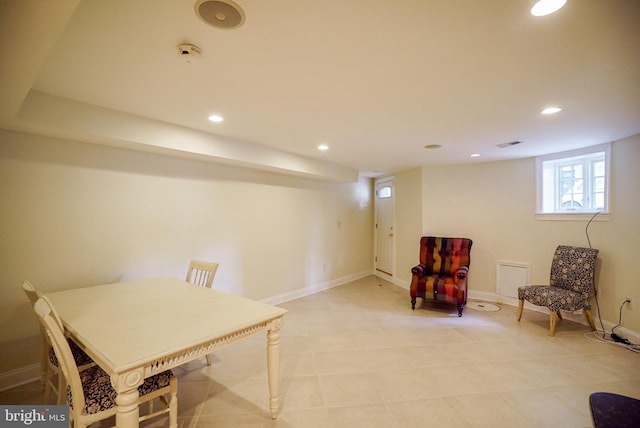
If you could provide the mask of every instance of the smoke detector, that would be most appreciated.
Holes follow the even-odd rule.
[[[177,51],[178,55],[182,58],[188,63],[190,63],[197,58],[200,54],[200,49],[196,46],[191,44],[185,43],[186,44],[181,44],[177,46]]]
[[[198,0],[194,6],[196,15],[205,23],[214,27],[222,29],[234,29],[239,27],[244,23],[245,17],[243,10],[237,4],[230,0]]]

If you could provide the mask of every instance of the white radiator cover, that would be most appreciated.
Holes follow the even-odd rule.
[[[496,292],[499,296],[515,298],[517,299],[518,295],[518,287],[530,285],[530,277],[531,266],[529,263],[498,260],[497,263],[497,281]]]

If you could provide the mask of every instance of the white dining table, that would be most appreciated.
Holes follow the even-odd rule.
[[[45,294],[60,317],[69,336],[80,345],[91,358],[111,376],[112,385],[117,392],[116,426],[125,428],[138,426],[137,388],[148,377],[206,355],[217,349],[262,332],[266,332],[266,349],[269,395],[269,410],[272,418],[276,419],[279,408],[279,334],[286,310],[267,304],[204,287],[196,286],[180,280],[165,277],[136,280],[60,291]]]

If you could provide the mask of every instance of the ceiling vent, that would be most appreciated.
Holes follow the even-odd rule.
[[[234,29],[239,27],[244,23],[245,17],[244,13],[241,8],[237,4],[230,0],[198,0],[195,4],[195,13],[202,21],[214,27],[222,29]]]
[[[521,144],[521,142],[519,141],[512,141],[514,142],[509,142],[505,143],[497,144],[497,147],[501,148],[505,148],[519,144]]]

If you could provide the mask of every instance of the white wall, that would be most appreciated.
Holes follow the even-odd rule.
[[[496,293],[496,260],[506,260],[532,263],[532,284],[548,284],[550,264],[555,247],[559,244],[588,246],[585,230],[587,220],[561,221],[536,220],[535,215],[535,159],[528,159],[454,166],[422,167],[422,233],[426,234],[470,237],[473,241],[469,282],[470,293]],[[619,308],[626,297],[632,298],[635,309],[623,311],[623,327],[640,333],[640,288],[637,284],[640,273],[640,227],[638,220],[640,213],[640,134],[612,144],[611,213],[607,222],[597,219],[588,227],[592,246],[599,249],[600,267],[598,282],[599,302],[603,320],[616,324],[619,316]]]
[[[195,160],[188,160],[16,133],[0,131],[0,226],[0,258],[2,265],[0,272],[0,374],[38,361],[38,327],[20,287],[21,281],[27,279],[44,292],[151,276],[184,277],[190,258],[220,262],[214,286],[221,290],[259,300],[305,293],[346,279],[372,273],[372,182],[366,178],[354,183],[336,184],[243,169]]]
[[[394,272],[394,282],[409,289],[411,279],[411,268],[419,263],[419,241],[422,234],[422,168],[415,168],[395,175],[395,211],[396,223],[395,238],[396,266]],[[407,293],[407,303],[409,298]]]

